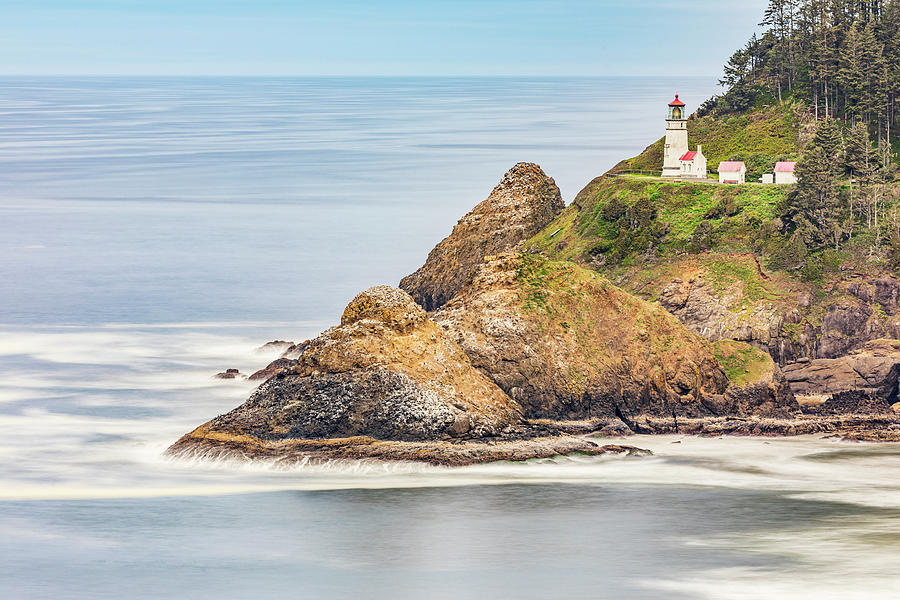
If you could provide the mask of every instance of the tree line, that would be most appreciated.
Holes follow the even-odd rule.
[[[766,243],[772,260],[786,268],[799,268],[820,261],[823,250],[835,257],[845,249],[855,248],[874,260],[888,259],[893,268],[900,268],[900,213],[893,195],[892,143],[897,141],[900,126],[900,0],[769,0],[761,25],[763,29],[728,59],[721,82],[729,91],[701,106],[698,113],[736,113],[764,103],[800,100],[818,124],[811,139],[806,145],[796,167],[798,185],[780,206],[775,235]]]
[[[898,130],[900,91],[900,0],[770,0],[761,24],[766,29],[759,35],[755,35],[727,61],[721,83],[730,89],[727,94],[704,107],[707,112],[715,107],[728,111],[745,111],[763,92],[780,102],[789,97],[800,97],[808,102],[817,119],[838,118],[853,124],[861,122],[867,125],[881,148]]]

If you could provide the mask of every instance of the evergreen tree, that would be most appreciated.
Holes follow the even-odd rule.
[[[847,228],[847,210],[840,196],[837,182],[843,163],[843,145],[840,133],[840,127],[834,120],[826,120],[820,124],[814,137],[796,167],[798,182],[797,187],[787,201],[786,217],[793,225],[793,233],[808,249],[813,250],[832,244],[838,250]]]

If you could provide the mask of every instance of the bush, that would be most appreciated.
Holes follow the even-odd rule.
[[[840,267],[847,258],[846,254],[842,252],[829,249],[827,249],[822,252],[821,258],[821,262],[824,272],[832,273],[836,273],[840,271]]]

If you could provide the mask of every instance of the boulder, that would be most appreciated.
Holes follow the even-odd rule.
[[[486,256],[514,249],[548,224],[563,210],[564,204],[559,190],[553,179],[547,176],[538,165],[530,163],[518,163],[507,172],[488,197],[463,217],[456,225],[449,236],[443,240],[430,252],[424,265],[415,272],[401,280],[400,287],[411,294],[415,301],[429,311],[435,310],[451,299],[465,283],[470,280]]]
[[[444,307],[432,314],[432,318],[459,343],[474,365],[523,406],[529,418],[564,420],[619,417],[624,421],[637,414],[711,415],[708,401],[723,402],[728,380],[712,352],[709,342],[687,330],[676,318],[659,307],[622,291],[600,275],[571,263],[551,261],[536,254],[507,253],[486,259],[474,280]]]
[[[897,401],[897,381],[900,370],[900,340],[888,339],[879,339],[867,342],[860,348],[838,358],[822,358],[795,362],[784,366],[783,371],[794,393],[799,396],[831,395],[851,391],[873,392],[878,391],[889,404]]]

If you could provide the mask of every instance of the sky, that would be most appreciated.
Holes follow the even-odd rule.
[[[513,0],[11,0],[0,0],[0,74],[63,75],[505,75],[518,76],[689,75],[717,75],[726,59],[756,31],[767,0],[630,0]]]

